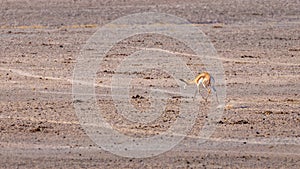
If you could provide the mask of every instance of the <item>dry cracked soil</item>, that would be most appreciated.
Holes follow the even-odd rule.
[[[159,1],[149,0],[108,0],[104,1],[88,0],[53,0],[49,1],[37,0],[1,0],[0,5],[0,84],[0,168],[290,168],[300,169],[300,0],[266,0],[262,1],[238,0],[231,1],[221,0],[182,1],[176,0],[163,0]],[[104,123],[82,125],[84,117],[78,115],[76,106],[81,105],[83,111],[89,103],[74,99],[78,90],[71,90],[74,82],[93,89],[88,83],[74,81],[74,71],[80,60],[80,51],[94,52],[85,47],[95,32],[105,25],[121,17],[144,12],[150,12],[170,14],[186,20],[192,25],[202,31],[218,53],[212,60],[218,61],[220,67],[209,65],[178,39],[154,33],[137,34],[122,40],[117,43],[106,53],[93,78],[94,82],[95,106],[102,110],[97,113],[118,133],[137,140],[159,136],[168,131],[182,119],[180,106],[184,105],[194,115],[192,127],[184,137],[177,131],[172,132],[174,138],[183,138],[179,143],[169,150],[150,157],[137,158],[140,152],[146,154],[152,150],[159,150],[160,141],[144,150],[129,151],[126,147],[119,150],[126,155],[119,155],[111,152],[109,148],[103,149],[102,142],[92,139],[92,134],[106,136],[102,132],[94,133],[87,131],[91,128],[96,132],[107,127]],[[157,65],[165,63],[159,61],[159,56],[181,58],[182,62],[175,63],[169,60],[171,70],[181,71],[175,67],[184,62],[194,75],[210,66],[216,68],[221,78],[216,78],[216,85],[222,101],[218,108],[222,110],[222,117],[210,120],[209,107],[215,107],[212,94],[206,102],[198,95],[195,100],[180,94],[182,86],[171,73],[155,67],[132,71],[128,60],[136,63],[131,65],[138,67],[154,60]],[[112,84],[117,82],[114,77],[130,77],[128,90],[128,94],[120,92],[116,100],[112,97],[114,93]],[[132,116],[136,121],[127,118],[119,112],[126,110],[126,105],[135,110]],[[203,143],[196,142],[202,139],[200,132],[213,130]],[[161,114],[147,114],[147,110],[153,108]],[[140,51],[151,53],[143,61]],[[151,105],[161,102],[166,103],[164,108]],[[122,88],[123,82],[118,82],[115,88]],[[124,63],[128,65],[126,70],[119,67]],[[164,25],[158,22],[155,26],[159,29]],[[211,127],[204,127],[209,120]],[[105,43],[107,39],[97,39]],[[189,124],[181,123],[182,128]],[[141,122],[147,118],[148,123]],[[122,144],[116,140],[115,145]],[[122,35],[121,31],[115,35]]]

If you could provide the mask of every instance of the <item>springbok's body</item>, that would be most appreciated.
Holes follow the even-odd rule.
[[[200,73],[196,78],[192,80],[188,80],[180,79],[179,80],[183,81],[185,84],[184,89],[186,86],[187,85],[191,85],[196,84],[197,88],[195,92],[194,97],[194,99],[198,91],[200,95],[200,87],[201,83],[202,85],[207,91],[209,95],[211,93],[211,89],[215,92],[217,100],[218,102],[218,98],[216,90],[214,86],[215,81],[213,77],[207,72],[202,72],[204,73]],[[206,100],[207,100],[207,98],[203,98]]]

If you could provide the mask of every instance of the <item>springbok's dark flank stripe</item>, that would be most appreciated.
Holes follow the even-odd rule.
[[[194,97],[194,99],[197,93],[197,90],[198,90],[200,94],[200,84],[202,84],[205,89],[206,89],[209,94],[211,93],[211,89],[215,92],[217,100],[219,103],[216,90],[214,86],[214,78],[207,72],[202,72],[204,73],[200,73],[197,77],[196,75],[196,78],[192,80],[188,80],[180,79],[179,80],[183,81],[185,84],[184,88],[187,85],[195,84],[197,85],[197,89],[195,92]],[[208,96],[205,98],[202,95],[203,99],[205,99],[207,101],[207,98]]]

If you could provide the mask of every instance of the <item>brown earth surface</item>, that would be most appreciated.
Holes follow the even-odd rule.
[[[296,168],[300,167],[300,1],[296,0],[237,1],[213,0],[195,1],[163,0],[159,1],[147,0],[102,1],[90,0],[56,0],[50,1],[34,0],[30,1],[12,0],[2,0],[0,4],[0,50],[0,130],[0,168]],[[80,51],[96,31],[102,26],[120,17],[141,12],[154,12],[171,14],[187,20],[202,31],[213,44],[218,53],[218,61],[223,64],[226,89],[226,95],[223,114],[221,118],[213,122],[216,128],[208,140],[201,144],[196,144],[202,127],[207,119],[206,111],[209,105],[201,97],[197,97],[198,101],[199,113],[190,132],[180,143],[170,150],[156,156],[145,158],[133,158],[120,156],[104,150],[88,136],[77,115],[73,104],[79,100],[73,100],[72,87],[73,71],[77,64]],[[120,60],[141,49],[161,49],[170,54],[175,53],[188,63],[189,68],[196,74],[206,66],[200,61],[194,61],[194,53],[185,47],[181,42],[165,36],[152,34],[144,34],[131,37],[120,42],[106,54],[106,59],[99,66],[95,81],[96,85],[97,103],[103,109],[102,114],[109,123],[119,132],[132,137],[140,138],[158,135],[169,129],[180,116],[179,104],[191,101],[181,96],[172,95],[163,114],[156,120],[148,124],[132,122],[118,114],[111,97],[105,97],[111,94],[111,78],[118,74],[117,69]],[[136,78],[130,83],[141,89],[130,89],[130,102],[137,110],[142,111],[150,107],[153,100],[162,98],[153,98],[147,92],[150,87],[177,93],[180,85],[168,73],[155,69],[136,73]]]

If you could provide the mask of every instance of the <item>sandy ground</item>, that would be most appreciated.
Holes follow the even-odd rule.
[[[0,59],[0,168],[300,168],[300,41],[300,2],[296,0],[236,1],[214,0],[196,1],[162,0],[158,2],[150,0],[137,1],[133,0],[123,1],[94,1],[72,0],[37,1],[5,0],[0,2],[0,46],[1,50]],[[210,138],[204,144],[197,144],[198,134],[207,119],[205,112],[207,104],[198,96],[199,113],[188,136],[172,149],[157,156],[145,158],[132,158],[119,156],[103,150],[100,145],[93,142],[81,125],[75,111],[72,90],[73,70],[78,62],[77,57],[89,38],[102,26],[120,17],[138,12],[161,12],[178,16],[187,20],[202,30],[214,45],[224,69],[226,94],[223,117],[214,122],[216,128]],[[150,124],[133,123],[116,113],[111,98],[102,97],[111,92],[109,85],[118,65],[118,58],[125,58],[140,47],[164,49],[169,52],[179,52],[187,60],[191,51],[180,49],[185,47],[179,42],[175,43],[173,39],[156,35],[138,35],[120,42],[107,55],[107,60],[100,65],[96,77],[97,104],[103,108],[103,115],[117,131],[132,137],[151,137],[167,131],[180,115],[178,104],[185,101],[182,97],[174,96],[168,102],[166,113]],[[164,90],[178,91],[178,85],[171,76],[164,72],[150,70],[143,72],[131,83],[142,87],[141,91],[132,89],[130,103],[139,110],[147,109],[151,104],[149,95],[142,95],[149,86],[157,86]],[[191,70],[197,73],[202,62],[189,64]]]

